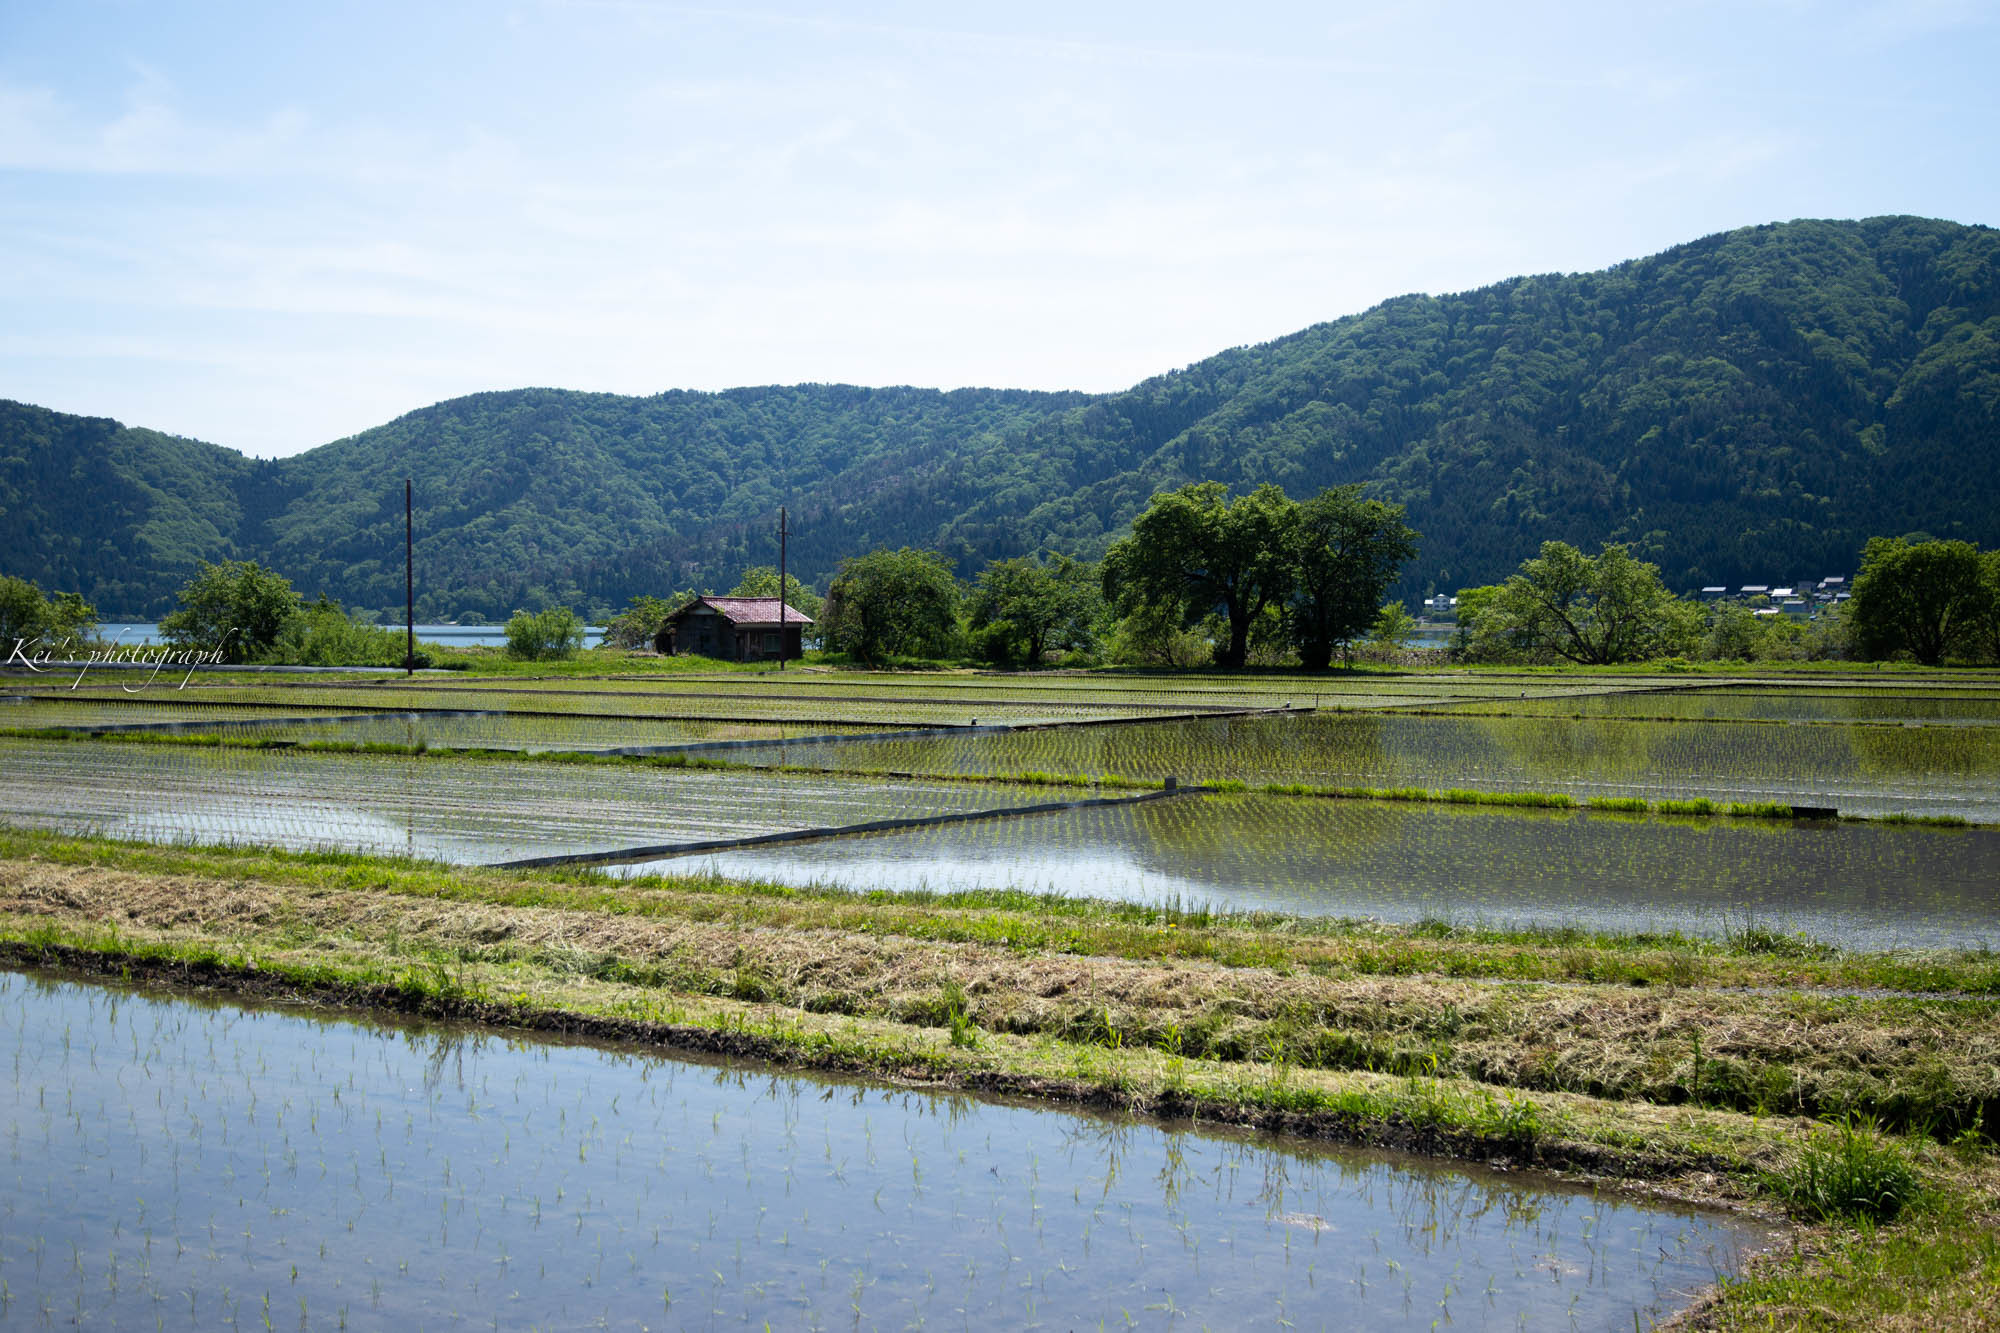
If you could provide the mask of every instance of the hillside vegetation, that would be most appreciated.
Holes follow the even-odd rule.
[[[792,505],[792,568],[822,587],[841,558],[878,545],[936,547],[963,572],[1041,547],[1095,558],[1160,489],[1217,477],[1241,490],[1272,481],[1296,496],[1350,482],[1405,508],[1423,543],[1395,591],[1407,595],[1497,581],[1546,541],[1627,542],[1675,588],[1851,573],[1870,535],[1918,533],[2000,545],[2000,232],[1936,221],[1885,217],[1857,222],[1808,221],[1738,229],[1596,273],[1521,278],[1449,297],[1409,296],[1259,346],[1235,349],[1112,395],[805,385],[633,398],[536,388],[455,399],[284,461],[255,462],[224,448],[16,404],[0,404],[0,502],[13,536],[3,572],[83,592],[110,614],[159,613],[200,559],[251,558],[273,565],[305,592],[381,608],[401,602],[401,478],[415,477],[424,613],[493,616],[550,599],[606,606],[665,588],[729,585],[744,566],[773,561],[777,505]]]

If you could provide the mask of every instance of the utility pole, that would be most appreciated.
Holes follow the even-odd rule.
[[[406,478],[405,488],[406,496],[406,675],[413,678],[415,667],[414,634],[413,514],[412,491],[412,479]]]
[[[779,535],[780,539],[779,594],[780,607],[779,614],[780,637],[778,663],[780,672],[784,669],[787,650],[786,629],[787,607],[787,554],[788,520],[786,508],[781,506]]]

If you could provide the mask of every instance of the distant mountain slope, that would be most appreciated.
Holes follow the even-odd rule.
[[[417,479],[420,580],[432,612],[500,613],[547,596],[602,603],[687,584],[727,585],[743,565],[773,560],[776,506],[792,504],[794,567],[822,580],[842,557],[880,543],[938,545],[965,568],[1043,546],[1095,555],[1157,489],[1200,477],[1281,484],[1295,494],[1354,480],[1407,505],[1425,543],[1400,592],[1494,581],[1547,538],[1633,541],[1677,586],[1800,578],[1850,570],[1867,535],[1923,531],[2000,545],[2000,232],[1908,217],[1791,223],[1726,232],[1599,273],[1521,278],[1457,296],[1409,296],[1258,346],[1233,350],[1111,396],[810,385],[633,398],[538,389],[459,398],[275,464],[110,422],[0,403],[0,505],[12,533],[5,569],[92,594],[107,611],[158,612],[196,559],[245,554],[274,564],[304,589],[379,608],[401,600],[401,477]]]
[[[1083,401],[1071,394],[805,385],[633,398],[542,389],[484,394],[447,402],[282,462],[283,506],[264,517],[253,543],[300,583],[369,606],[396,604],[402,591],[402,477],[415,480],[420,572],[427,586],[456,589],[454,606],[498,615],[545,595],[620,604],[635,592],[736,578],[743,563],[775,562],[775,518],[787,490],[811,504],[855,504],[885,490],[907,495],[906,474],[948,454],[965,440]],[[923,520],[897,512],[861,539],[913,540]],[[752,551],[728,532],[753,530],[764,540]],[[812,576],[828,573],[844,549],[818,567],[799,566]]]
[[[0,516],[4,516],[5,543],[0,572],[33,579],[45,588],[84,591],[104,609],[148,609],[194,570],[196,562],[237,556],[244,497],[256,494],[261,466],[239,453],[210,444],[122,426],[113,420],[68,415],[0,400]]]
[[[1425,546],[1402,591],[1492,581],[1548,538],[1633,541],[1677,586],[1848,571],[1868,534],[1916,530],[2000,541],[2000,233],[1908,218],[1854,223],[1805,222],[1728,232],[1601,273],[1519,279],[1458,296],[1406,297],[1262,346],[1232,351],[1032,426],[966,465],[971,502],[943,529],[946,542],[984,556],[1039,543],[1089,545],[1126,520],[1155,488],[1182,480],[1277,481],[1295,494],[1354,480],[1407,505]],[[1040,503],[1030,509],[1007,498],[1005,481],[1027,468]]]

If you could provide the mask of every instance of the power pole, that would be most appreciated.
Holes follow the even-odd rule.
[[[787,650],[786,630],[787,608],[787,554],[788,520],[786,508],[781,506],[779,535],[780,539],[779,595],[780,607],[779,616],[780,636],[778,665],[781,672],[784,668]]]
[[[406,675],[413,677],[415,666],[414,635],[413,515],[412,481],[406,477]]]

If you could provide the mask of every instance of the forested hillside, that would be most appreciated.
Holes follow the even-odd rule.
[[[959,489],[975,498],[944,529],[949,545],[985,556],[1039,543],[1086,548],[1128,520],[1163,483],[1213,477],[1239,485],[1274,480],[1296,495],[1354,480],[1405,506],[1425,541],[1401,591],[1492,582],[1551,537],[1593,547],[1602,540],[1628,540],[1678,588],[1851,571],[1868,534],[1918,531],[1991,543],[2000,533],[2000,233],[1894,217],[1858,223],[1805,222],[1738,230],[1595,274],[1519,279],[1448,298],[1409,296],[1256,348],[1239,349],[1022,429],[1019,439],[966,461]]]
[[[794,569],[821,584],[841,558],[879,544],[936,545],[965,570],[1040,547],[1096,556],[1159,488],[1212,476],[1242,487],[1273,480],[1296,496],[1349,481],[1405,506],[1424,543],[1398,592],[1493,582],[1546,540],[1627,540],[1677,588],[1850,572],[1868,535],[1918,532],[2000,544],[2000,232],[1942,222],[1888,218],[1743,228],[1597,273],[1523,278],[1448,297],[1410,296],[1255,347],[1236,349],[1113,395],[796,386],[633,398],[536,389],[455,399],[285,461],[258,464],[218,447],[11,404],[0,405],[0,496],[11,534],[5,571],[84,591],[110,612],[157,612],[197,559],[244,555],[275,565],[306,591],[378,608],[401,600],[401,477],[417,479],[420,576],[430,613],[493,615],[546,599],[614,605],[639,592],[732,581],[742,566],[772,560],[777,505],[792,505]]]

